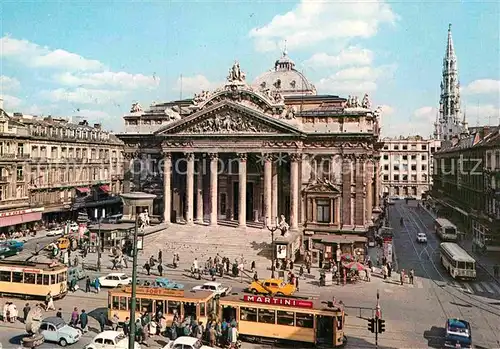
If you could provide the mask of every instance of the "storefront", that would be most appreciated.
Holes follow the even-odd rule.
[[[352,234],[332,234],[324,235],[316,234],[308,238],[309,240],[309,249],[311,253],[312,263],[315,266],[322,267],[327,262],[339,262],[342,255],[350,255],[360,261],[364,261],[365,255],[365,247],[367,242],[367,238],[363,236]]]
[[[99,245],[102,249],[107,248],[116,247],[123,248],[127,240],[133,239],[135,224],[131,223],[125,223],[113,224],[103,223],[89,226],[88,225],[88,229],[91,235],[95,234],[99,242]],[[142,245],[137,247],[141,249]]]
[[[0,231],[4,233],[20,231],[29,229],[33,229],[36,224],[41,221],[44,208],[40,208],[26,209],[0,212]]]
[[[298,232],[292,232],[284,236],[279,236],[274,239],[275,253],[275,258],[280,260],[289,259],[295,262],[300,256],[301,238],[301,234]]]
[[[484,252],[500,252],[500,227],[494,225],[489,222],[484,222],[477,219],[472,220],[473,242],[473,247],[478,250]]]

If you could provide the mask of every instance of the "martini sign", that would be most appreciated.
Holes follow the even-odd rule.
[[[244,302],[256,303],[267,304],[281,306],[301,308],[306,308],[310,309],[313,308],[313,303],[312,301],[297,299],[278,298],[249,295],[244,295]]]

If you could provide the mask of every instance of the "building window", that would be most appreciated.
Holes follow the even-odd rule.
[[[17,155],[22,156],[24,153],[24,144],[18,144],[17,151]]]
[[[411,175],[411,181],[417,181],[417,176],[415,175]]]
[[[396,174],[394,176],[394,181],[399,181],[399,176],[400,175]]]
[[[427,145],[425,144],[422,145],[422,150],[427,150]]]
[[[416,171],[417,167],[416,169],[417,165],[411,165],[411,169],[412,171]]]
[[[427,156],[426,155],[422,155],[421,158],[424,162],[425,161],[427,160]]]
[[[17,179],[18,181],[22,181],[24,180],[23,167],[17,167]]]
[[[426,171],[427,169],[427,165],[422,165],[421,167],[422,171]]]
[[[407,145],[403,145],[402,148],[404,150],[408,150],[408,146]]]
[[[389,181],[389,175],[384,175],[383,178],[384,181]]]
[[[221,193],[220,196],[220,210],[221,214],[226,214],[226,207],[227,203],[226,198],[226,193]]]
[[[384,170],[387,171],[389,170],[389,165],[385,164],[384,166]]]
[[[399,150],[399,145],[394,145],[394,150]]]
[[[322,223],[329,223],[330,221],[330,205],[331,203],[329,199],[318,199],[317,202],[317,222]]]
[[[407,155],[403,155],[402,158],[404,160],[408,160],[408,156]]]
[[[5,188],[4,186],[0,186],[0,199],[3,200],[6,198],[4,196],[5,192]]]
[[[416,155],[411,155],[411,160],[416,160]]]
[[[403,176],[402,174],[402,179],[403,181],[407,181],[408,179],[408,175],[404,174]]]
[[[384,160],[388,160],[389,158],[389,156],[388,155],[384,155],[383,158]]]
[[[399,164],[398,166],[397,164],[393,166],[393,170],[395,171],[399,171]]]
[[[384,145],[383,149],[386,150],[390,149],[389,148],[388,145]]]

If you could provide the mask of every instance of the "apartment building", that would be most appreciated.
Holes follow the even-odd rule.
[[[428,140],[418,136],[413,137],[385,138],[382,141],[384,144],[381,154],[380,167],[382,192],[384,195],[405,197],[409,196],[421,198],[423,194],[429,191],[432,181],[433,161],[433,153],[440,149],[440,140]]]
[[[23,229],[41,220],[48,222],[74,218],[79,210],[88,210],[89,216],[94,217],[97,208],[98,216],[118,210],[121,203],[120,198],[116,194],[120,193],[123,179],[123,143],[113,135],[101,129],[100,124],[90,125],[85,121],[75,124],[63,119],[27,116],[17,113],[9,115],[0,107],[0,230],[16,230]]]

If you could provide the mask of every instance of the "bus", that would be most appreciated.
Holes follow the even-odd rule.
[[[136,302],[135,313],[136,319],[141,317],[144,312],[151,312],[154,314],[161,310],[166,320],[167,326],[171,326],[175,313],[182,319],[189,316],[206,324],[209,317],[214,314],[217,308],[216,303],[215,294],[210,291],[193,291],[179,290],[159,287],[141,286],[136,286]],[[120,323],[125,321],[130,314],[131,294],[132,286],[123,286],[109,291],[108,296],[108,316],[110,320],[116,313]]]
[[[446,242],[440,243],[440,256],[441,262],[444,267],[448,272],[454,279],[460,278],[465,279],[476,279],[476,261],[464,250],[458,245],[454,243]]]
[[[457,239],[457,227],[448,220],[443,218],[437,218],[435,221],[435,233],[439,236],[441,240],[446,241],[456,241]]]
[[[20,296],[24,298],[44,298],[50,293],[54,299],[63,298],[67,293],[67,276],[68,270],[67,266],[57,263],[40,263],[20,261],[0,261],[0,296],[9,295]]]
[[[218,313],[219,319],[229,321],[236,320],[238,327],[238,332],[241,339],[260,343],[268,341],[273,342],[294,342],[301,347],[307,345],[317,345],[327,348],[336,348],[345,344],[346,338],[344,334],[345,318],[343,307],[329,302],[318,300],[307,300],[296,298],[274,297],[246,294],[233,293],[233,294],[219,299],[219,308]]]

